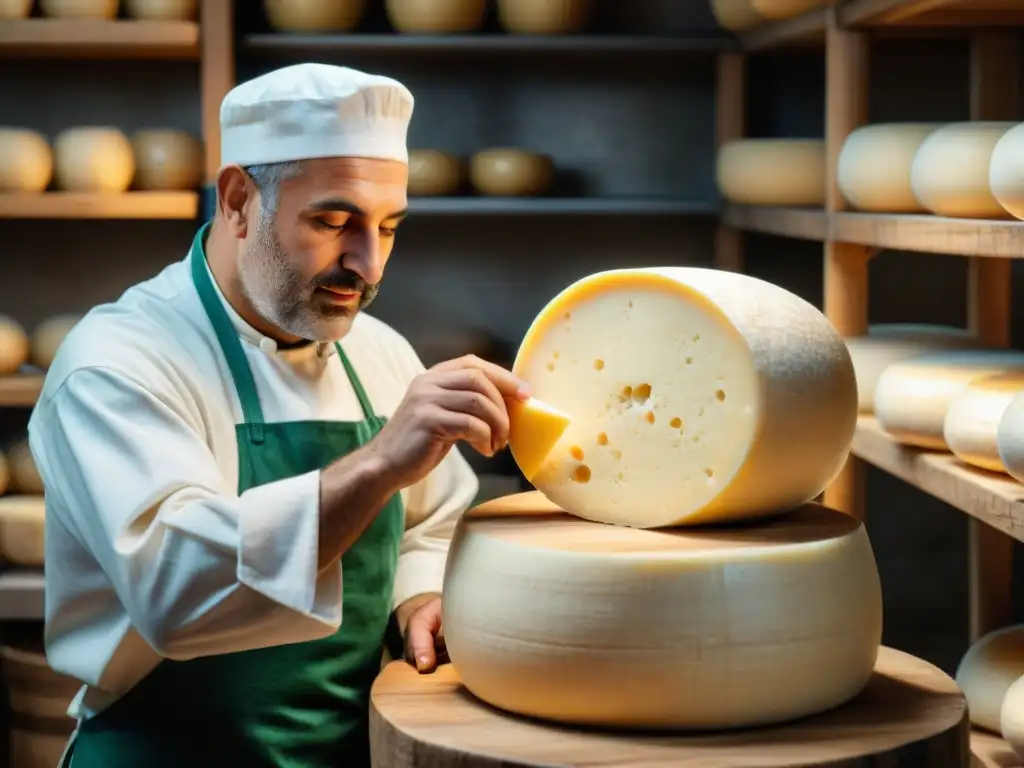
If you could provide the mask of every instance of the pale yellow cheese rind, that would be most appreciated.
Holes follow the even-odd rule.
[[[951,452],[963,462],[989,471],[1006,473],[1006,469],[999,455],[998,442],[998,429],[1004,413],[1016,395],[1024,390],[1024,371],[975,378],[953,399],[945,417],[943,431],[945,441]]]
[[[882,123],[865,126],[855,130],[846,138],[838,158],[836,181],[842,195],[853,208],[863,211],[890,213],[918,213],[926,210],[914,195],[911,183],[911,170],[914,158],[922,143],[940,125],[932,123]]]
[[[972,724],[998,734],[1001,730],[1001,715],[1004,699],[1011,685],[1024,674],[1024,625],[1017,624],[988,633],[971,645],[958,666],[955,677],[968,702],[970,720]]]
[[[566,414],[533,398],[526,401],[509,401],[507,405],[510,427],[508,444],[514,459],[527,481],[531,480],[571,422],[571,418]]]
[[[1019,677],[1009,688],[1005,694],[1000,712],[1000,730],[1001,734],[1017,757],[1024,759],[1024,677]]]
[[[824,204],[826,183],[826,158],[824,141],[816,139],[740,139],[723,144],[718,153],[716,165],[716,182],[721,195],[730,202],[746,205],[781,206],[820,206]]]
[[[18,565],[39,567],[44,564],[45,501],[43,495],[25,494],[0,497],[0,548],[4,561]]]

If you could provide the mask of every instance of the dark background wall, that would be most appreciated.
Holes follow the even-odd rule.
[[[410,145],[467,154],[484,146],[516,144],[554,154],[569,187],[600,196],[671,195],[688,200],[714,202],[714,56],[693,55],[621,57],[344,57],[320,55],[271,60],[241,59],[239,79],[285,64],[314,58],[398,76],[412,88],[418,101]],[[714,222],[712,217],[527,216],[463,217],[420,215],[404,224],[375,312],[421,346],[469,328],[484,329],[513,353],[529,322],[548,299],[573,279],[612,266],[664,264],[711,265]],[[885,643],[924,657],[952,673],[967,644],[966,516],[878,471],[869,471],[869,529],[881,569],[886,603]],[[30,326],[58,311],[84,311],[184,256],[195,229],[193,222],[0,220],[0,309]],[[199,132],[198,69],[194,64],[58,62],[6,67],[0,78],[0,122],[36,127],[51,135],[70,125],[110,123],[128,130],[163,125]],[[871,120],[968,120],[968,63],[966,42],[884,41],[873,45]],[[955,257],[883,253],[872,264],[870,321],[964,324],[966,261]],[[759,136],[823,136],[824,66],[820,52],[757,56],[749,65],[749,134]],[[822,245],[753,235],[747,237],[747,272],[783,286],[822,306]],[[628,3],[605,2],[603,22],[621,31],[713,31],[706,0],[632,0]],[[13,437],[25,428],[25,411],[0,412],[0,437]],[[491,464],[475,461],[481,472],[508,472],[512,463],[504,456]]]

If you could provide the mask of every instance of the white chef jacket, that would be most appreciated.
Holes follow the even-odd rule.
[[[86,683],[69,708],[71,717],[87,719],[123,694],[165,658],[178,660],[322,638],[340,627],[345,580],[340,562],[318,575],[319,470],[238,493],[236,426],[242,419],[234,384],[191,278],[189,255],[110,303],[93,309],[67,336],[49,372],[29,425],[30,447],[46,487],[46,653],[51,666]],[[267,422],[307,420],[363,420],[363,412],[332,344],[313,344],[285,350],[244,322],[217,291],[240,337]],[[446,556],[455,521],[477,496],[478,479],[455,448],[427,478],[402,492],[407,515],[393,595],[395,606],[416,594],[441,590]],[[342,343],[378,415],[391,416],[423,365],[407,340],[381,321],[360,312]]]

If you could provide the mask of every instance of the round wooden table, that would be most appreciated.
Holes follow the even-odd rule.
[[[970,764],[970,729],[965,698],[953,680],[933,665],[897,650],[882,647],[873,677],[860,695],[841,707],[820,715],[772,727],[717,733],[647,733],[595,731],[533,721],[499,711],[474,698],[463,686],[450,663],[427,675],[420,675],[404,661],[391,662],[381,673],[371,692],[370,733],[374,768],[528,768],[574,766],[599,768],[787,768],[841,764],[842,768],[890,768],[897,765],[927,768],[967,768]]]

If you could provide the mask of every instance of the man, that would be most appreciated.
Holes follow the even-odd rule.
[[[368,765],[368,691],[381,663],[383,636],[393,608],[406,642],[406,656],[423,672],[434,667],[445,556],[455,520],[474,498],[478,483],[454,444],[461,440],[488,456],[504,447],[507,435],[506,399],[526,397],[525,387],[507,371],[471,357],[424,369],[410,345],[389,327],[361,312],[375,297],[407,204],[407,131],[413,96],[398,82],[343,68],[308,64],[279,70],[234,88],[222,104],[222,166],[216,182],[216,217],[199,231],[186,258],[87,315],[65,339],[31,419],[29,440],[46,488],[47,654],[53,668],[86,682],[69,712],[81,721],[63,762],[73,768],[323,767]]]

